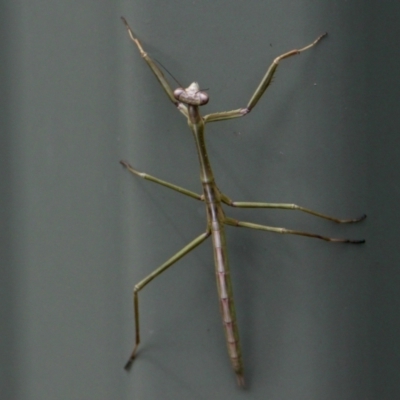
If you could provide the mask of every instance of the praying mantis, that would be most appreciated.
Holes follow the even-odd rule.
[[[239,387],[244,387],[243,364],[229,269],[227,249],[224,226],[242,227],[283,234],[300,235],[332,242],[360,244],[366,241],[327,237],[307,232],[268,226],[236,220],[227,216],[222,206],[242,208],[263,208],[296,210],[338,223],[353,223],[362,221],[366,218],[365,214],[358,218],[350,219],[338,219],[295,204],[254,202],[241,202],[233,201],[220,190],[215,181],[206,148],[205,137],[205,124],[242,117],[248,114],[256,105],[270,84],[280,62],[285,59],[301,53],[313,47],[326,37],[327,33],[322,34],[312,43],[298,50],[292,50],[275,58],[245,107],[230,111],[212,113],[204,116],[200,115],[200,107],[208,102],[209,98],[208,94],[200,89],[199,83],[193,82],[186,88],[179,87],[173,91],[160,68],[145,51],[125,19],[121,18],[133,42],[157,79],[169,99],[186,119],[195,141],[200,167],[200,179],[204,193],[199,194],[145,173],[137,171],[127,162],[123,160],[119,162],[132,174],[166,187],[205,203],[207,218],[207,225],[206,230],[190,242],[155,270],[134,286],[133,293],[133,301],[135,328],[135,340],[133,350],[124,368],[130,371],[140,342],[139,303],[139,293],[146,285],[211,236],[212,240],[219,302],[229,355],[233,369],[235,373]]]

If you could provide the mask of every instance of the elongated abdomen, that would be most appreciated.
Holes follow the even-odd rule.
[[[229,354],[233,368],[236,374],[239,386],[244,386],[243,366],[236,317],[231,280],[226,247],[224,227],[217,219],[211,222],[212,230],[212,236],[214,252],[217,286],[218,290],[220,307]]]

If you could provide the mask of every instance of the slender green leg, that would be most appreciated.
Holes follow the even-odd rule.
[[[136,170],[127,162],[123,160],[119,161],[123,166],[127,168],[129,172],[142,178],[159,184],[163,186],[167,187],[180,193],[184,194],[188,196],[196,199],[202,201],[204,200],[203,196],[191,191],[176,185],[170,183],[155,177],[142,172],[140,172]]]
[[[137,349],[140,343],[140,336],[139,313],[139,305],[138,292],[142,289],[150,282],[180,259],[191,251],[196,247],[201,244],[204,240],[210,236],[211,232],[208,228],[207,231],[200,235],[179,251],[173,256],[158,268],[134,286],[133,295],[134,316],[135,324],[135,343],[134,348],[128,361],[124,367],[126,371],[130,369],[135,358]]]
[[[366,218],[366,214],[354,219],[341,219],[329,216],[295,204],[279,203],[250,202],[239,202],[233,201],[225,195],[221,193],[221,200],[226,204],[232,207],[245,208],[263,208],[282,209],[297,210],[325,219],[338,223],[353,223],[362,221]]]
[[[241,117],[249,113],[253,109],[260,99],[270,84],[280,61],[282,60],[298,54],[309,49],[317,44],[322,39],[327,36],[327,33],[324,33],[317,38],[313,43],[298,50],[294,49],[275,58],[273,62],[270,66],[259,85],[253,94],[249,102],[245,108],[224,112],[213,113],[207,115],[203,118],[205,123],[218,121]]]
[[[243,227],[277,233],[284,234],[290,234],[310,237],[319,239],[331,242],[350,243],[359,244],[366,242],[364,239],[360,240],[356,240],[337,238],[332,238],[311,233],[301,231],[291,230],[285,228],[277,227],[273,227],[257,224],[246,222],[240,221],[227,217],[224,222],[229,225],[239,227]]]

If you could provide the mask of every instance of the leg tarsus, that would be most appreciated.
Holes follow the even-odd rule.
[[[131,355],[128,360],[124,367],[124,368],[126,371],[130,371],[131,368],[134,360],[135,360],[136,356],[136,351],[138,347],[138,343],[134,348],[131,354]]]
[[[365,218],[366,220],[367,214],[363,214],[362,216],[351,221],[349,222],[360,222],[364,220]]]
[[[236,372],[237,383],[240,388],[243,389],[245,388],[245,383],[243,373]]]

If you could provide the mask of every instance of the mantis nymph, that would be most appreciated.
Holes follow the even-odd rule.
[[[248,114],[256,105],[270,84],[280,61],[310,49],[322,40],[327,34],[323,34],[310,44],[298,50],[292,50],[276,57],[246,106],[235,110],[215,113],[201,116],[200,107],[208,102],[209,98],[208,94],[200,89],[199,84],[195,82],[191,83],[186,89],[180,87],[174,90],[170,86],[160,69],[145,51],[124,18],[122,18],[131,39],[137,47],[142,57],[146,62],[158,80],[169,99],[186,119],[193,135],[197,150],[200,167],[200,178],[203,190],[201,195],[134,169],[128,162],[121,160],[121,164],[133,174],[171,189],[205,203],[207,215],[207,226],[206,231],[202,233],[150,274],[134,286],[133,295],[135,330],[135,341],[134,348],[128,361],[125,366],[126,371],[130,369],[135,358],[140,341],[139,306],[139,292],[155,278],[211,236],[213,244],[217,286],[220,306],[229,355],[240,388],[244,386],[243,365],[229,269],[224,226],[244,227],[283,234],[301,235],[333,242],[360,244],[365,240],[354,240],[328,237],[306,232],[268,226],[236,220],[227,216],[222,206],[245,208],[264,208],[298,210],[318,217],[338,223],[352,223],[362,221],[366,215],[353,219],[337,219],[294,204],[250,202],[236,202],[221,192],[216,184],[207,152],[204,134],[205,125],[208,123],[242,117]]]

